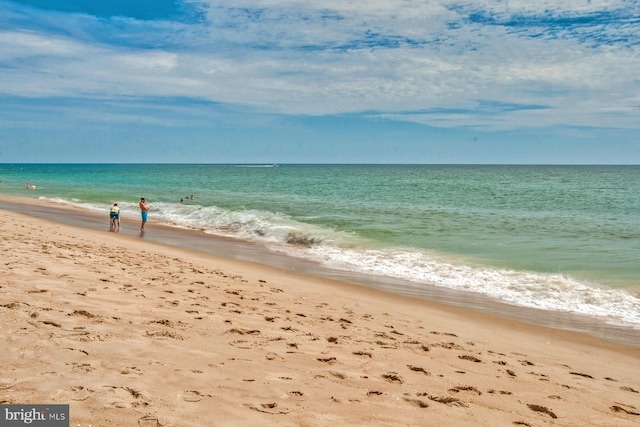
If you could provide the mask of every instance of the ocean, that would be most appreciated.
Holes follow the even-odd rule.
[[[261,245],[272,252],[310,261],[329,270],[366,277],[390,279],[399,293],[420,297],[451,292],[499,302],[516,311],[521,308],[578,316],[586,323],[599,323],[640,331],[640,166],[389,165],[335,165],[101,164],[0,164],[0,194],[43,199],[106,214],[113,203],[118,203],[124,217],[139,217],[138,202],[143,196],[151,203],[150,220],[170,226]]]

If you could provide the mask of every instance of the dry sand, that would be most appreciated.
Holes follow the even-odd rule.
[[[1,211],[0,344],[0,403],[55,403],[70,404],[71,426],[412,426],[466,425],[471,426],[640,426],[640,350],[580,335],[530,326],[469,311],[391,295],[355,286],[152,243],[133,236],[69,226],[14,212]]]

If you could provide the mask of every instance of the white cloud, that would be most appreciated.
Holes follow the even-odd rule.
[[[496,0],[498,1],[483,2],[482,8],[493,13],[538,15],[545,14],[577,14],[599,12],[619,9],[632,6],[635,2],[632,0],[566,0],[559,1],[555,0],[539,0],[535,1],[525,0]],[[459,4],[459,1],[449,1],[450,4]]]
[[[592,0],[540,1],[510,0],[485,2],[386,0],[330,0],[321,2],[264,0],[195,1],[208,6],[205,23],[149,23],[121,19],[110,23],[75,15],[68,25],[74,30],[64,32],[65,22],[38,27],[5,29],[0,35],[0,92],[17,96],[44,97],[185,97],[232,104],[272,113],[317,115],[374,112],[381,117],[418,122],[436,126],[472,126],[502,129],[559,125],[615,126],[639,129],[640,88],[636,75],[640,65],[640,44],[627,41],[639,24],[580,21],[578,28],[554,18],[637,10],[637,3],[623,0]],[[523,105],[523,109],[486,111],[477,108],[482,101]],[[127,30],[143,33],[145,42],[125,38]],[[517,24],[502,25],[517,16]],[[535,24],[529,25],[522,17],[530,17]],[[12,19],[8,26],[26,20]],[[548,108],[529,109],[529,104]]]

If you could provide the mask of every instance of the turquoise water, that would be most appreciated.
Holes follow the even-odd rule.
[[[173,226],[200,229],[208,233],[264,243],[274,251],[317,261],[330,268],[406,279],[416,286],[425,284],[478,293],[515,305],[598,317],[612,323],[640,329],[640,166],[449,166],[427,165],[88,165],[0,164],[0,194],[51,199],[105,212],[116,201],[125,215],[137,217],[139,197],[145,197],[151,202],[151,218]],[[26,182],[37,185],[35,190],[25,189]]]

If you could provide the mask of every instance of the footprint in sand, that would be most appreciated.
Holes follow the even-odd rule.
[[[636,411],[634,406],[630,405],[622,404],[618,404],[620,405],[614,405],[609,408],[614,412],[618,412],[623,413],[630,415],[636,416],[640,416],[640,412]],[[628,407],[626,408],[622,407],[624,406]]]
[[[120,370],[120,374],[122,375],[131,376],[139,376],[143,375],[143,371],[138,368],[134,366],[130,367],[125,367]]]
[[[178,340],[184,340],[185,338],[181,335],[175,332],[163,330],[164,331],[146,331],[145,334],[146,337],[153,337],[159,339],[163,339],[170,338]]]
[[[265,358],[268,360],[276,360],[274,359],[284,360],[284,358],[276,353],[272,352],[269,352],[265,354]]]
[[[460,399],[454,397],[448,396],[435,396],[429,395],[428,398],[433,401],[450,406],[455,406],[468,408],[470,406],[466,402]]]
[[[287,395],[296,398],[300,398],[304,396],[304,393],[300,391],[291,391],[287,392]]]
[[[202,400],[204,396],[203,394],[198,391],[194,390],[188,390],[183,392],[181,397],[183,401],[188,402],[198,402]]]
[[[159,419],[148,416],[146,416],[138,420],[138,427],[158,427],[161,425],[158,420]]]
[[[489,394],[511,395],[513,394],[513,393],[509,391],[499,390],[495,390],[493,389],[488,391]],[[549,398],[553,398],[560,399],[562,398],[558,396],[549,396]]]
[[[447,343],[448,342],[442,342],[433,344],[432,343],[432,347],[440,347],[449,350],[454,350],[452,349],[458,350],[465,351],[465,348],[455,343],[451,342]]]
[[[105,407],[116,408],[147,407],[151,402],[151,398],[139,391],[128,387],[119,387],[106,385],[102,387],[106,396]]]
[[[96,368],[92,367],[90,363],[78,363],[72,362],[72,369],[71,367],[72,372],[74,372],[87,373],[96,370]]]
[[[548,415],[552,418],[554,419],[558,418],[556,414],[550,409],[546,407],[540,405],[534,404],[527,404],[528,408],[533,411],[543,413]]]
[[[462,360],[467,360],[476,363],[481,363],[481,360],[478,358],[472,355],[459,355],[458,358]]]
[[[17,383],[17,379],[6,379],[0,378],[0,390],[6,390],[11,388]]]
[[[336,378],[343,380],[348,378],[348,375],[344,373],[336,371],[328,371],[329,374]]]
[[[400,376],[396,373],[394,372],[390,372],[382,375],[382,378],[390,382],[402,384],[404,382]]]
[[[73,313],[69,313],[68,316],[78,316],[85,317],[91,319],[99,317],[85,310],[74,310],[74,312]]]
[[[94,392],[94,390],[78,385],[79,386],[74,386],[58,391],[57,395],[57,399],[61,401],[83,401],[91,397]]]
[[[428,403],[425,402],[419,399],[408,398],[406,397],[405,396],[404,400],[412,404],[417,407],[422,408],[427,408],[429,407]]]
[[[249,405],[249,409],[250,408],[259,412],[267,413],[272,414],[286,414],[290,412],[290,409],[284,408],[279,407],[277,403],[263,403],[258,405]]]
[[[416,372],[420,372],[424,374],[425,375],[429,376],[432,374],[423,368],[411,365],[407,365],[408,368],[412,371]]]
[[[572,375],[583,377],[583,378],[594,379],[594,377],[588,374],[577,372],[575,372],[571,371],[573,372],[568,372]]]

